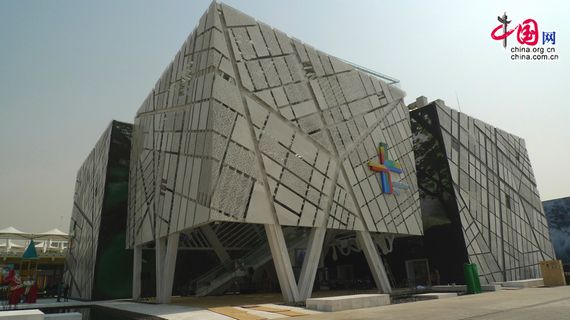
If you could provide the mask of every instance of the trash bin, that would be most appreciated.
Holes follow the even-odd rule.
[[[562,286],[566,285],[566,281],[562,263],[561,260],[546,260],[548,261],[543,261],[538,264],[540,264],[541,272],[543,277],[543,281],[545,286]]]
[[[468,293],[472,294],[481,293],[482,291],[476,264],[471,264],[468,263],[464,264],[464,272],[465,280],[467,285],[467,289]]]

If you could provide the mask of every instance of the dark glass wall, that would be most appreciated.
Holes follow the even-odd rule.
[[[410,112],[424,233],[420,240],[401,239],[396,241],[393,255],[401,255],[400,260],[413,258],[428,259],[431,271],[438,270],[440,283],[463,283],[462,264],[467,261],[478,266],[481,282],[508,281],[540,277],[539,262],[554,257],[547,225],[524,140],[472,117],[447,107],[440,99],[424,107],[418,108]],[[400,251],[419,252],[414,256],[408,256]]]
[[[453,192],[450,173],[442,140],[437,115],[435,108],[426,107],[411,113],[411,121],[414,143],[413,147],[415,156],[424,236],[394,239],[394,251],[387,256],[397,286],[404,287],[409,285],[406,267],[406,261],[421,259],[428,259],[431,284],[463,283],[462,265],[468,260],[455,197]],[[413,285],[427,285],[423,280]]]
[[[133,255],[132,250],[126,250],[126,233],[128,190],[129,160],[130,156],[131,136],[132,125],[114,121],[110,144],[103,204],[95,270],[95,276],[93,298],[99,300],[123,298],[130,297],[132,293],[132,269]]]
[[[555,199],[543,202],[544,209],[549,225],[550,234],[556,255],[556,257],[562,261],[570,271],[570,197]]]
[[[126,231],[129,165],[132,125],[115,121],[112,121],[78,171],[74,199],[70,228],[70,240],[68,254],[66,258],[66,272],[64,278],[65,283],[71,287],[70,294],[72,298],[84,300],[95,300],[131,297],[132,277],[132,250],[126,250]]]

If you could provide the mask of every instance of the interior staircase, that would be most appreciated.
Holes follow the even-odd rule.
[[[236,280],[247,275],[247,270],[252,268],[254,271],[262,267],[267,263],[273,259],[266,238],[258,240],[254,245],[254,249],[242,257],[229,263],[222,264],[208,272],[192,280],[195,284],[195,296],[202,296],[215,293],[221,293]],[[308,234],[304,230],[297,228],[287,228],[283,230],[289,252],[306,245]]]

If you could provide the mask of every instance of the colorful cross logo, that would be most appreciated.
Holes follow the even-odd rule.
[[[378,153],[379,163],[370,161],[368,163],[370,170],[380,173],[381,188],[383,193],[391,194],[394,193],[398,194],[400,189],[406,189],[409,187],[407,185],[402,183],[396,182],[392,182],[391,172],[399,174],[403,173],[401,166],[397,161],[389,160],[385,159],[388,157],[387,148],[387,144],[381,142],[378,147]]]

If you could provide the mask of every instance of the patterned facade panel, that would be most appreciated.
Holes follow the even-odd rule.
[[[189,228],[214,220],[312,227],[319,226],[409,234],[421,234],[418,199],[408,114],[402,101],[403,92],[335,58],[321,52],[226,5],[213,3],[141,107],[136,119],[132,156],[129,232],[129,245],[144,243],[172,232]],[[393,176],[395,182],[408,186],[397,194],[383,194],[372,171],[366,168],[365,162],[377,156],[378,143],[388,143],[390,156],[401,164],[402,174]],[[359,167],[359,175],[366,177],[373,196],[382,198],[383,206],[370,207],[356,199],[360,181],[350,180],[354,172],[352,165]],[[346,160],[352,152],[361,152],[363,158],[354,163]],[[376,128],[381,136],[373,141],[371,135]],[[382,223],[391,227],[377,228]]]
[[[144,103],[135,120],[131,161],[129,208],[128,245],[149,242],[158,237],[208,221],[210,217],[210,204],[213,198],[215,182],[220,180],[222,157],[229,140],[237,112],[244,112],[239,95],[223,86],[227,83],[234,80],[235,75],[229,61],[229,52],[214,3],[198,24],[156,84],[154,89]]]
[[[71,296],[87,299],[91,299],[93,284],[93,278],[97,248],[100,215],[102,206],[101,195],[104,189],[105,175],[101,173],[106,171],[111,130],[110,126],[103,134],[79,170],[77,175],[72,215],[70,225],[72,238],[66,263],[66,280],[71,281]]]
[[[70,243],[69,252],[66,258],[66,266],[65,281],[70,285],[72,297],[89,300],[111,298],[126,297],[124,289],[130,285],[121,280],[114,282],[114,287],[109,289],[115,293],[107,291],[102,284],[105,280],[97,281],[103,277],[104,270],[108,270],[110,263],[118,263],[118,260],[109,261],[115,254],[124,255],[125,234],[127,214],[126,205],[127,201],[129,157],[132,125],[113,121],[101,137],[79,170],[77,176],[70,228]],[[132,262],[126,260],[127,265]]]
[[[452,195],[455,199],[469,260],[479,266],[481,278],[487,282],[524,279],[540,276],[538,262],[554,257],[547,226],[527,152],[524,144],[524,140],[447,107],[440,100],[432,104],[414,111],[414,120],[424,128],[431,128],[431,133],[440,141],[442,153],[447,163],[450,180],[444,183],[452,185]],[[419,174],[430,174],[437,177],[433,168],[423,167]],[[430,188],[424,186],[424,196],[429,197]],[[417,134],[416,139],[421,140],[423,135]]]
[[[344,162],[344,167],[355,194],[356,200],[370,229],[382,232],[416,234],[421,234],[421,212],[417,204],[419,200],[415,172],[415,164],[411,141],[411,131],[409,127],[409,117],[406,107],[402,104],[396,104],[384,115],[385,121],[375,123],[376,125],[369,128],[349,150],[347,158]],[[381,196],[382,190],[379,175],[369,170],[368,165],[369,161],[375,161],[378,157],[377,146],[381,143],[388,143],[387,157],[400,163],[404,170],[403,174],[393,174],[391,178],[393,182],[405,185],[409,188],[392,197]]]

